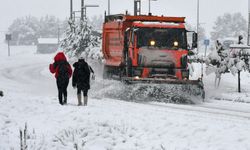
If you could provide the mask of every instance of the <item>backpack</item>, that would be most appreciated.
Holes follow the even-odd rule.
[[[68,63],[66,62],[61,62],[63,63],[59,63],[58,66],[58,78],[66,79],[69,78],[68,67]]]
[[[90,71],[89,72],[88,64],[86,63],[82,63],[78,65],[78,72],[79,76],[84,76],[89,75]]]

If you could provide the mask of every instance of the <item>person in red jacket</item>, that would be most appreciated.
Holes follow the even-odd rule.
[[[58,95],[59,103],[62,105],[67,104],[67,89],[69,82],[69,80],[72,75],[72,69],[65,56],[63,52],[58,52],[54,58],[54,63],[49,65],[50,72],[55,75],[58,91]]]

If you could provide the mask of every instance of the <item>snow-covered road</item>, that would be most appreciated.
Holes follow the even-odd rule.
[[[65,106],[58,105],[56,87],[54,77],[49,73],[48,66],[52,61],[54,55],[40,55],[35,53],[35,47],[13,47],[12,55],[9,59],[4,53],[0,54],[1,58],[0,63],[0,89],[5,91],[5,97],[0,98],[0,150],[19,149],[19,128],[24,128],[24,124],[28,123],[28,149],[68,150],[75,149],[73,145],[77,145],[79,149],[96,150],[105,150],[110,149],[119,150],[123,149],[130,150],[156,150],[173,149],[177,150],[198,149],[209,149],[213,150],[220,149],[230,150],[239,149],[250,149],[250,104],[231,101],[222,101],[214,100],[213,97],[224,99],[222,93],[232,100],[237,97],[247,100],[249,93],[246,87],[244,94],[239,94],[231,92],[232,86],[227,84],[232,80],[230,76],[226,77],[230,79],[222,83],[223,88],[214,90],[212,84],[213,78],[205,77],[209,97],[204,104],[190,105],[186,105],[166,104],[153,102],[147,103],[137,103],[127,102],[105,98],[95,99],[91,97],[89,107],[77,107],[76,102],[75,92],[69,85],[69,105]],[[247,81],[244,85],[250,82],[247,74],[243,76]],[[91,94],[94,95],[98,90],[92,89]],[[99,80],[96,82],[103,82]]]

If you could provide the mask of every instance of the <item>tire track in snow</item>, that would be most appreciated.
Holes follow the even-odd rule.
[[[240,111],[233,109],[229,109],[217,107],[209,106],[205,106],[205,103],[204,106],[195,105],[191,105],[169,104],[151,103],[142,103],[146,105],[161,107],[164,108],[170,108],[170,109],[186,111],[193,112],[205,113],[212,114],[218,116],[218,115],[223,116],[233,117],[245,119],[250,120],[250,112],[248,111]]]
[[[26,90],[29,90],[35,93],[35,94],[40,93],[45,93],[53,91],[54,94],[54,84],[53,76],[49,77],[44,74],[43,73],[44,69],[49,65],[46,63],[36,63],[34,64],[29,64],[21,65],[16,67],[12,67],[6,68],[1,70],[2,78],[6,79],[16,87],[22,88]],[[52,86],[53,88],[53,89],[51,88]],[[48,72],[49,74],[49,69]]]
[[[190,105],[176,104],[169,103],[151,102],[144,102],[146,101],[141,102],[137,100],[136,101],[130,100],[132,101],[123,100],[121,101],[129,102],[133,103],[133,102],[141,104],[143,104],[151,106],[155,106],[165,108],[170,108],[176,110],[180,110],[192,112],[193,111],[194,112],[207,113],[215,115],[221,115],[233,117],[241,118],[245,119],[250,120],[250,105],[248,104],[241,105],[238,103],[228,103],[227,101],[225,102],[220,101],[220,103],[216,101],[206,102],[202,103],[198,103],[194,105]],[[111,90],[113,94],[117,94],[112,90],[114,90],[117,88],[117,85],[114,86],[115,88],[108,89],[104,87],[101,86],[103,86],[101,82],[102,81],[98,81],[100,82],[98,87],[101,88],[98,90],[95,91],[102,91],[100,89]],[[107,98],[115,100],[119,100],[118,99],[110,97],[106,97]],[[101,96],[100,95],[100,99],[105,97]],[[98,98],[98,95],[97,97],[94,98]],[[99,84],[97,83],[96,83],[97,85]]]

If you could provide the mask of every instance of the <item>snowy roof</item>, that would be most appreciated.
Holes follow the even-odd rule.
[[[139,21],[135,21],[135,23],[140,23],[146,25],[159,25],[157,24],[163,25],[174,26],[178,26],[181,24],[169,22],[149,22],[145,21],[143,22]]]
[[[56,38],[38,38],[38,44],[58,44],[58,39]]]
[[[241,49],[250,49],[250,46],[241,44],[234,44],[230,45],[230,48],[235,48],[238,49],[236,48]]]
[[[223,38],[219,40],[226,41],[228,40],[233,41],[238,41],[238,39],[234,37],[225,37],[227,38]]]

